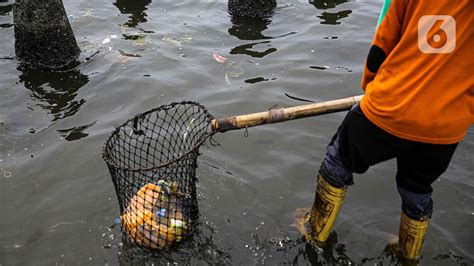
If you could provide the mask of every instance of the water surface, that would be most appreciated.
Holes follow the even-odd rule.
[[[112,182],[101,156],[102,146],[113,128],[133,115],[172,101],[193,100],[202,103],[216,116],[262,111],[274,106],[290,106],[304,103],[289,98],[284,94],[316,101],[321,101],[361,94],[360,81],[364,64],[382,1],[326,1],[280,0],[273,16],[265,19],[235,19],[227,14],[226,1],[186,1],[65,0],[65,6],[82,53],[80,66],[66,71],[27,70],[20,68],[17,61],[9,59],[14,53],[12,0],[0,3],[0,58],[0,87],[0,265],[70,265],[81,264],[108,265],[137,263],[156,264],[172,261],[194,264],[333,264],[394,264],[398,261],[383,249],[397,233],[401,203],[395,187],[395,161],[389,161],[373,167],[367,174],[356,177],[356,185],[350,189],[327,248],[320,253],[303,241],[292,224],[292,213],[295,208],[312,205],[316,174],[327,144],[343,117],[341,113],[250,129],[246,138],[243,130],[216,135],[219,147],[202,147],[198,171],[198,194],[201,214],[200,224],[194,238],[172,252],[156,256],[140,253],[122,244],[119,228],[111,226],[119,210]],[[459,147],[448,170],[434,185],[435,211],[424,247],[422,265],[472,264],[474,257],[474,156],[474,133],[471,129]],[[229,64],[220,64],[213,59],[214,52],[227,57]]]

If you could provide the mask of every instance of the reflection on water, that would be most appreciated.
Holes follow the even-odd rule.
[[[355,263],[346,255],[345,245],[337,243],[337,233],[333,232],[329,237],[325,245],[322,249],[315,246],[309,242],[305,244],[304,248],[300,249],[299,253],[293,260],[293,264],[298,264],[299,257],[303,257],[303,262],[307,261],[314,265],[323,265],[327,264],[332,265],[338,264],[339,265],[350,265]]]
[[[298,264],[300,259],[304,262],[309,262],[313,265],[357,265],[361,264],[366,265],[370,264],[373,265],[397,265],[414,266],[419,264],[414,261],[410,261],[403,258],[400,253],[397,244],[388,244],[381,252],[378,256],[367,258],[363,258],[361,261],[357,262],[349,257],[346,252],[346,245],[338,243],[337,232],[333,231],[325,244],[323,248],[316,247],[312,244],[306,241],[304,248],[300,248],[298,253],[293,260],[293,264]]]
[[[449,261],[453,261],[457,263],[455,264],[462,265],[468,265],[465,258],[461,256],[457,255],[450,251],[446,254],[440,254],[433,258],[433,260],[448,263]]]
[[[343,11],[332,13],[328,12],[324,12],[319,16],[317,16],[317,17],[322,19],[321,24],[336,25],[341,24],[340,19],[348,17],[352,12],[351,10],[343,10]]]
[[[143,23],[147,21],[147,15],[144,10],[147,10],[147,6],[151,3],[151,0],[117,0],[114,4],[120,11],[123,14],[130,14],[129,20],[123,24],[124,26],[133,27],[137,26],[139,23]]]
[[[395,265],[414,266],[419,265],[419,262],[405,259],[401,254],[399,250],[398,244],[394,243],[387,244],[378,256],[362,258],[359,262],[352,259],[347,255],[346,246],[343,244],[338,243],[337,234],[334,230],[331,234],[323,248],[316,247],[307,241],[304,246],[305,247],[300,248],[297,255],[293,258],[292,263],[297,264],[308,262],[312,265]],[[465,258],[450,252],[447,254],[441,254],[433,258],[434,261],[440,261],[444,264],[448,265],[452,264],[463,265],[467,265]]]
[[[0,2],[0,16],[8,15],[12,10],[13,6],[13,4],[3,4],[1,0]]]
[[[83,99],[76,99],[78,90],[89,82],[88,77],[82,74],[79,70],[75,69],[64,71],[56,71],[40,69],[32,69],[20,67],[19,70],[23,72],[19,77],[24,86],[32,92],[31,97],[37,104],[39,106],[54,116],[53,121],[59,120],[75,114],[86,101]]]
[[[396,265],[413,266],[418,265],[418,263],[414,261],[407,260],[402,257],[399,251],[398,244],[388,244],[379,256],[370,258],[363,258],[360,262],[364,264],[373,264],[380,265],[378,264],[389,265]]]
[[[252,18],[232,17],[231,21],[233,26],[228,30],[229,34],[233,35],[241,40],[255,40],[270,39],[273,37],[266,36],[261,33],[268,28],[268,26],[271,22],[271,18]]]
[[[313,5],[318,9],[324,10],[325,9],[335,8],[337,5],[348,2],[348,0],[309,0],[309,3]]]
[[[98,121],[95,121],[91,123],[86,125],[65,129],[57,130],[65,140],[70,141],[78,140],[84,138],[88,136],[89,134],[83,131],[93,126]]]
[[[266,30],[271,22],[271,18],[252,18],[232,17],[231,21],[233,26],[228,30],[229,34],[234,36],[242,40],[263,40],[272,39],[273,37],[263,35],[263,31]],[[275,48],[268,48],[263,51],[258,51],[252,50],[255,45],[263,44],[269,46],[270,46],[270,40],[250,43],[242,45],[236,47],[231,49],[230,54],[243,54],[248,55],[255,58],[261,58],[278,50]]]
[[[325,11],[320,14],[321,15],[316,16],[321,19],[321,20],[320,24],[335,25],[341,24],[340,19],[348,17],[352,12],[351,10],[341,10],[343,11],[335,12],[329,12]],[[320,10],[324,10],[334,8],[338,5],[348,2],[348,0],[310,0],[309,3],[316,7],[316,8]]]
[[[217,232],[209,226],[204,226],[201,222],[197,227],[191,238],[174,247],[170,250],[166,250],[151,252],[139,248],[135,245],[126,240],[126,236],[123,236],[124,241],[119,253],[118,259],[120,265],[168,265],[172,264],[195,265],[203,262],[207,265],[232,265],[232,259],[229,253],[219,249],[213,241],[213,235]]]
[[[0,28],[8,28],[13,26],[13,24],[11,23],[5,23],[1,20],[1,16],[6,16],[10,14],[12,10],[13,4],[13,2],[8,2],[8,0],[4,1],[5,0],[0,0]]]

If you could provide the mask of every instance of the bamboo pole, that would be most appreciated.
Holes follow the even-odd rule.
[[[363,95],[360,95],[336,100],[309,104],[285,108],[275,109],[263,112],[234,116],[230,116],[211,120],[211,125],[212,129],[221,132],[257,126],[272,123],[276,123],[324,114],[348,110],[354,105],[361,101]]]

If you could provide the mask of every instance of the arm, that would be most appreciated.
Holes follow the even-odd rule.
[[[370,49],[364,69],[364,72],[362,82],[362,87],[365,91],[366,85],[374,79],[380,67],[393,49],[400,40],[402,25],[406,4],[406,0],[385,0],[379,19],[376,32]]]
[[[387,12],[390,5],[392,1],[393,0],[384,0],[384,2],[381,13],[380,14],[377,24],[377,29],[378,27],[381,23]]]

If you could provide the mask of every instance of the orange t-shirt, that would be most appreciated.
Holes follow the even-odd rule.
[[[403,139],[436,144],[452,144],[462,140],[469,127],[474,121],[474,0],[437,1],[425,0],[393,0],[377,30],[366,63],[362,83],[365,94],[360,106],[369,120],[384,130]]]

